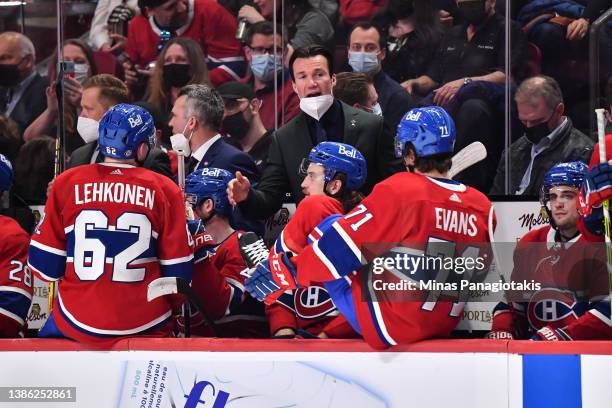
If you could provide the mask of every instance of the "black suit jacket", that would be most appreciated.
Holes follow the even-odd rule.
[[[272,215],[280,208],[287,193],[291,193],[293,201],[300,202],[304,197],[300,186],[304,177],[298,173],[299,166],[303,158],[307,157],[313,146],[308,127],[306,115],[301,111],[295,118],[274,133],[268,156],[268,160],[257,188],[252,188],[246,200],[240,204],[240,208],[245,216],[256,219],[263,219]],[[394,157],[394,135],[384,123],[383,118],[354,108],[342,103],[341,105],[344,117],[344,127],[343,142],[357,148],[363,155],[367,163],[367,179],[361,191],[368,194],[376,183],[399,171],[405,170],[402,161]]]
[[[200,162],[195,167],[187,169],[187,175],[198,168],[211,167],[225,169],[235,175],[236,171],[239,171],[253,183],[259,181],[259,175],[254,160],[246,153],[229,144],[222,138],[214,142],[209,148]]]
[[[173,179],[173,176],[170,165],[170,161],[167,154],[163,151],[159,149],[152,149],[144,162],[143,167]],[[92,156],[97,149],[98,155],[96,159],[96,163],[99,163],[103,161],[103,156],[99,152],[98,142],[91,142],[78,148],[71,154],[68,168],[71,168],[82,165],[90,164]]]
[[[33,79],[24,91],[21,96],[15,107],[9,116],[13,120],[19,125],[21,136],[25,130],[47,107],[45,91],[48,85],[48,79],[36,73]],[[7,88],[0,86],[0,97],[6,95]]]

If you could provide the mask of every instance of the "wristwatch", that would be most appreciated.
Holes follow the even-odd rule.
[[[472,82],[473,81],[472,78],[468,77],[464,78],[464,85],[466,85]]]

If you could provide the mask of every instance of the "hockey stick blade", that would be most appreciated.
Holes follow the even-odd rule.
[[[469,167],[483,160],[487,157],[487,151],[485,146],[480,142],[474,142],[465,147],[452,157],[452,165],[449,171],[449,178],[453,178],[458,174]]]

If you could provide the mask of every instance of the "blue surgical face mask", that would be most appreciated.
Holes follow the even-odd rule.
[[[255,55],[253,56],[250,64],[251,70],[254,76],[260,80],[266,82],[271,81],[274,77],[275,72],[278,72],[282,70],[283,66],[281,57],[268,54],[263,54],[259,55]]]
[[[378,68],[379,64],[377,53],[367,52],[359,52],[349,51],[348,55],[349,57],[349,64],[355,72],[368,73],[374,71]]]
[[[380,104],[377,102],[372,108],[372,113],[375,115],[379,116],[383,116],[383,113]]]

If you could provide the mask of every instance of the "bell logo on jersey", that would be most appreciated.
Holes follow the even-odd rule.
[[[132,129],[139,125],[143,124],[143,121],[140,115],[136,115],[136,118],[129,117],[128,120],[129,123]]]
[[[546,326],[550,326],[553,328],[564,328],[576,320],[581,313],[577,313],[578,303],[575,296],[572,292],[553,288],[546,288],[535,293],[529,301],[528,310],[528,319],[531,326],[537,330]]]
[[[330,314],[336,310],[335,306],[328,292],[323,287],[317,286],[311,286],[306,288],[299,288],[295,290],[294,297],[294,305],[296,314],[301,318],[306,319],[313,319]]]
[[[348,149],[341,145],[340,144],[338,153],[354,159],[356,159],[357,156],[356,151],[355,149]]]
[[[407,120],[416,122],[419,121],[422,112],[419,111],[415,113],[411,111],[406,114],[405,119]]]

